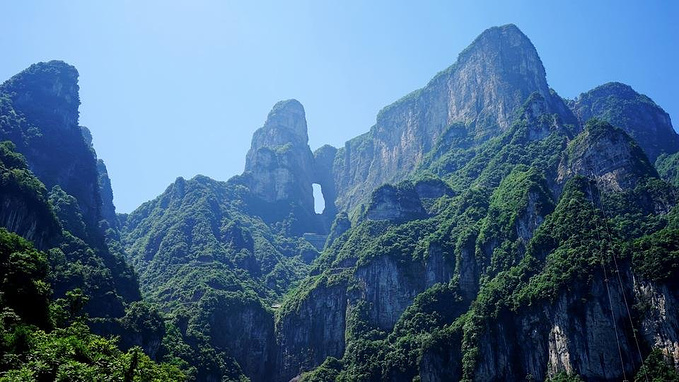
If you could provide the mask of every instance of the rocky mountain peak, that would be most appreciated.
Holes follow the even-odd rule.
[[[0,85],[0,93],[14,111],[21,119],[0,134],[0,140],[10,139],[17,143],[17,151],[24,155],[31,171],[50,189],[57,185],[66,193],[76,198],[91,237],[96,237],[100,218],[101,199],[98,188],[98,176],[95,153],[91,145],[89,133],[78,125],[80,100],[79,96],[78,73],[75,67],[61,61],[50,61],[35,64]]]
[[[541,88],[546,91],[546,76],[545,71],[536,49],[528,37],[513,23],[507,25],[489,28],[480,34],[458,57],[458,64],[461,65],[482,63],[488,67],[494,69],[503,74],[528,76],[527,79],[533,82],[534,88]]]
[[[623,130],[638,142],[652,163],[663,153],[670,154],[679,151],[679,135],[675,132],[669,115],[659,106],[648,97],[637,92],[628,85],[617,82],[611,82],[600,86],[580,95],[571,105],[574,112],[582,124],[586,123],[589,119],[594,118],[602,119]]]
[[[75,67],[61,61],[51,61],[34,64],[11,78],[0,86],[0,91],[10,96],[16,109],[25,110],[30,122],[44,126],[48,124],[58,127],[77,127],[79,104],[80,106],[78,79],[78,72]]]
[[[509,127],[512,121],[512,111],[534,92],[538,92],[547,100],[551,99],[545,71],[537,51],[529,39],[513,24],[503,26],[490,28],[477,37],[459,56],[456,65],[454,66],[460,89],[476,101],[476,105],[464,101],[464,97],[458,101],[460,105],[468,104],[468,110],[462,109],[468,116],[474,116],[478,123],[496,123],[503,130]],[[495,116],[495,121],[483,121],[483,118]]]
[[[245,172],[249,188],[257,198],[267,203],[268,207],[258,213],[267,221],[280,221],[286,219],[292,214],[297,221],[307,222],[294,229],[295,233],[315,231],[315,216],[312,186],[315,174],[314,157],[308,145],[307,125],[303,106],[295,99],[277,102],[273,107],[264,125],[254,133],[250,149],[246,158]]]
[[[516,117],[516,112],[532,94],[539,94],[544,100],[542,113],[558,114],[563,121],[576,121],[570,110],[556,94],[551,92],[548,86],[544,67],[533,44],[514,24],[487,29],[480,35],[458,56],[458,60],[453,65],[439,73],[423,88],[415,91],[381,110],[377,115],[376,122],[368,134],[360,136],[346,143],[344,148],[339,151],[334,171],[338,188],[338,205],[349,210],[368,199],[370,193],[382,183],[401,181],[416,168],[444,134],[464,138],[467,144],[480,144],[509,130]]]
[[[282,146],[288,144],[303,147],[307,145],[308,141],[307,126],[304,108],[300,102],[294,99],[277,102],[271,110],[263,127],[255,132],[252,143],[260,146],[273,147]]]

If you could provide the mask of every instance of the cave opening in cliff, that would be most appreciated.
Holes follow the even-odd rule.
[[[325,202],[320,184],[315,183],[311,185],[313,186],[314,207],[315,213],[320,214],[322,214],[324,210],[326,205]]]

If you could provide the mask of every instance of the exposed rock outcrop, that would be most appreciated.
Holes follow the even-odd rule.
[[[295,100],[288,100],[277,103],[270,112],[264,125],[254,133],[251,147],[246,158],[245,171],[252,174],[251,189],[254,194],[266,202],[272,203],[281,201],[298,203],[303,209],[313,211],[313,197],[311,187],[311,175],[313,171],[313,156],[308,146],[307,128],[304,110],[301,104]]]
[[[296,100],[279,101],[270,112],[264,125],[254,133],[251,147],[246,157],[245,174],[248,185],[253,194],[265,204],[256,211],[265,221],[272,222],[281,221],[292,217],[294,221],[291,233],[298,235],[305,232],[327,232],[336,211],[334,207],[335,194],[329,169],[334,157],[334,149],[328,146],[317,151],[318,165],[308,145],[307,125],[303,106]],[[312,183],[321,184],[327,207],[322,220],[315,214]]]
[[[410,182],[405,182],[396,186],[394,186],[388,184],[380,187],[374,191],[371,201],[368,206],[364,217],[370,220],[380,220],[401,221],[421,218],[426,216],[426,212],[422,205],[420,198],[414,186]]]
[[[333,168],[335,158],[338,149],[329,145],[325,145],[314,151],[314,182],[320,185],[325,205],[325,209],[321,212],[326,222],[326,224],[329,228],[328,220],[331,223],[337,213],[337,208],[335,204],[337,197],[337,191],[334,183]]]
[[[679,298],[676,291],[673,287],[666,284],[658,284],[640,280],[635,285],[635,292],[637,300],[641,302],[646,309],[641,321],[641,334],[646,343],[656,348],[661,349],[664,355],[673,361],[675,365],[679,364],[679,317],[675,314],[679,309]]]
[[[324,279],[313,289],[293,308],[294,312],[282,315],[276,326],[276,330],[280,347],[278,358],[279,372],[278,381],[287,381],[304,371],[308,370],[320,364],[329,356],[340,358],[343,354],[345,349],[345,336],[348,301],[345,282],[330,284]]]
[[[631,333],[621,292],[612,282],[608,292],[603,275],[599,275],[591,285],[572,292],[562,294],[554,304],[546,304],[523,310],[517,314],[506,312],[501,313],[495,323],[490,323],[480,343],[479,362],[474,377],[483,381],[506,380],[524,380],[528,374],[535,380],[542,380],[546,377],[553,377],[560,372],[585,376],[589,380],[622,380],[623,372],[630,377],[641,364]],[[619,345],[615,342],[616,333],[620,341]],[[625,358],[621,366],[620,353]],[[581,296],[588,296],[584,302]]]
[[[445,260],[442,249],[438,247],[431,247],[429,256],[426,261],[418,263],[401,264],[395,259],[385,256],[374,260],[365,266],[356,269],[355,276],[359,286],[360,298],[367,302],[368,310],[367,316],[369,324],[380,329],[390,331],[404,312],[413,302],[416,296],[436,283],[446,283],[452,278],[454,269],[449,262]]]
[[[584,131],[570,143],[559,165],[557,182],[562,183],[576,175],[594,178],[601,189],[605,191],[620,191],[634,188],[640,180],[646,177],[658,177],[657,173],[640,148],[625,132],[601,121],[595,121],[589,124]]]
[[[386,107],[378,113],[376,123],[369,132],[349,141],[338,151],[334,171],[340,209],[350,210],[368,197],[373,190],[383,183],[400,181],[418,165],[443,133],[452,134],[447,128],[454,125],[456,130],[465,130],[456,134],[478,143],[500,134],[511,126],[515,112],[533,92],[537,92],[546,100],[545,104],[550,112],[563,115],[567,122],[575,122],[570,111],[559,97],[551,92],[546,81],[544,68],[535,48],[527,37],[514,24],[487,29],[466,49],[460,54],[455,64],[437,75],[423,88]]]
[[[101,206],[101,213],[102,217],[109,227],[105,228],[111,228],[116,232],[120,227],[113,201],[113,192],[110,180],[106,166],[103,160],[99,159],[97,162],[98,178],[99,189],[102,203]]]
[[[213,297],[209,297],[202,301],[202,310],[207,317],[213,345],[218,349],[223,349],[238,362],[246,375],[253,381],[271,381],[270,377],[274,373],[276,360],[275,355],[274,321],[273,317],[262,305],[255,301],[241,300],[220,294]],[[219,303],[212,306],[210,298]]]

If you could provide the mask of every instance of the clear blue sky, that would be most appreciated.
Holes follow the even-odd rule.
[[[627,83],[656,101],[677,121],[679,117],[679,1],[662,1],[395,1],[335,0],[281,1],[144,1],[38,0],[1,2],[0,79],[4,80],[35,62],[58,59],[74,64],[80,72],[81,102],[81,124],[91,128],[98,156],[106,161],[112,181],[118,212],[128,212],[162,192],[176,177],[203,174],[223,181],[242,172],[252,133],[262,125],[271,106],[280,99],[297,98],[306,108],[312,150],[326,143],[337,146],[370,128],[378,110],[409,92],[425,85],[433,75],[452,64],[458,55],[479,33],[491,26],[514,23],[533,41],[544,63],[550,85],[562,96],[571,98],[609,80]]]

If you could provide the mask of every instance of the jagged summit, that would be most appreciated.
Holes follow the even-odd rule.
[[[269,222],[286,220],[291,216],[299,223],[289,231],[298,234],[306,232],[317,232],[317,228],[312,187],[316,176],[314,157],[308,145],[307,127],[304,109],[299,101],[292,99],[275,103],[264,125],[253,134],[251,146],[246,158],[245,174],[249,188],[257,198],[266,203],[266,207],[256,213]]]
[[[287,130],[303,139],[305,144],[308,141],[306,120],[304,107],[297,99],[290,99],[277,102],[273,107],[268,116],[264,128],[267,129],[279,130],[277,129]]]

